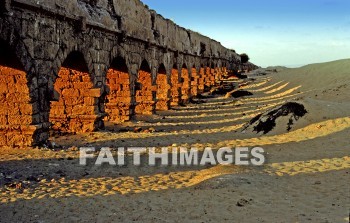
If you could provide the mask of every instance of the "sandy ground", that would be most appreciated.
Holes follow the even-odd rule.
[[[243,89],[253,92],[253,96],[236,99],[220,97],[207,99],[205,104],[191,104],[149,117],[140,117],[136,120],[122,125],[109,124],[104,131],[80,135],[52,137],[52,141],[65,147],[56,151],[47,149],[27,148],[18,149],[10,148],[0,148],[0,222],[263,222],[348,222],[350,203],[349,173],[350,169],[350,59],[330,63],[311,65],[296,69],[288,69],[262,76],[256,76]],[[210,146],[215,149],[225,146],[260,146],[266,150],[267,163],[262,167],[222,166],[188,167],[151,167],[144,165],[137,167],[130,165],[123,167],[101,166],[79,166],[77,147],[82,146],[110,147],[127,146],[171,146],[202,147]],[[308,113],[294,124],[290,132],[286,131],[286,121],[282,117],[273,131],[265,135],[255,133],[251,131],[242,131],[243,126],[252,118],[263,112],[289,101],[299,102],[305,106]],[[155,132],[125,132],[136,127],[144,129],[154,128]]]

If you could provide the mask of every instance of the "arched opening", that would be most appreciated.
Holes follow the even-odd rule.
[[[187,103],[189,101],[190,97],[190,79],[188,70],[186,64],[183,64],[181,71],[181,99],[182,103]]]
[[[199,71],[199,80],[198,89],[198,93],[203,93],[205,88],[205,69],[203,64],[202,63]]]
[[[130,78],[127,65],[124,59],[118,56],[112,63],[110,68],[108,69],[106,77],[106,83],[109,89],[109,93],[106,97],[105,111],[108,115],[104,119],[116,123],[121,123],[130,120],[130,115],[131,99],[130,82]]]
[[[144,114],[146,115],[153,114],[154,111],[155,101],[154,102],[155,97],[153,88],[152,83],[152,78],[150,66],[146,60],[145,59],[142,63],[138,73],[138,79],[136,85],[136,102],[135,113],[138,114]]]
[[[94,88],[84,57],[80,52],[75,51],[70,53],[62,65],[58,73],[58,76],[54,84],[54,90],[60,95],[58,101],[51,101],[50,120],[52,124],[52,129],[61,132],[79,133],[84,132],[90,132],[95,130],[103,125],[103,120],[102,122],[103,115],[100,113],[99,104],[100,106],[101,88]]]
[[[14,51],[4,40],[0,39],[0,61],[2,69],[6,69],[6,67],[11,68],[9,69],[14,69],[22,71],[24,71],[23,65],[21,63],[14,52]]]
[[[199,80],[199,76],[197,74],[197,70],[194,64],[193,67],[191,69],[191,95],[193,96],[197,96],[198,94]]]
[[[168,83],[167,78],[166,70],[164,64],[161,64],[158,69],[157,77],[156,82],[157,87],[156,98],[157,100],[156,105],[156,109],[159,110],[164,111],[169,109],[169,91],[170,87]]]
[[[175,106],[179,105],[181,96],[180,90],[179,73],[178,69],[176,64],[175,63],[171,71],[171,106]]]
[[[38,130],[36,125],[40,123],[40,117],[38,99],[38,90],[37,85],[32,85],[28,82],[26,73],[22,65],[11,47],[4,41],[0,39],[0,100],[1,104],[0,111],[0,146],[28,146],[37,142],[37,136]]]

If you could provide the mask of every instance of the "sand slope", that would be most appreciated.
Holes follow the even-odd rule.
[[[193,104],[149,117],[141,117],[137,120],[120,126],[110,124],[105,131],[83,135],[52,137],[52,141],[66,147],[61,151],[42,150],[29,148],[18,149],[8,148],[0,148],[0,222],[177,222],[348,222],[349,195],[350,147],[349,143],[350,127],[350,60],[343,60],[328,63],[311,65],[296,69],[279,69],[278,73],[255,77],[256,81],[251,81],[242,88],[251,92],[253,96],[236,99],[223,97],[207,99],[205,104]],[[208,146],[215,148],[226,146],[262,146],[267,153],[267,164],[261,167],[216,166],[196,167],[154,167],[142,166],[112,167],[108,166],[98,167],[91,165],[84,167],[78,165],[78,153],[74,146],[175,146],[194,146],[201,148]],[[295,101],[304,105],[308,111],[307,115],[297,121],[288,133],[283,118],[278,120],[276,128],[266,135],[243,131],[243,127],[251,118],[288,101]],[[143,129],[154,128],[155,132],[124,132],[139,126]],[[8,186],[12,184],[22,183],[21,187]]]

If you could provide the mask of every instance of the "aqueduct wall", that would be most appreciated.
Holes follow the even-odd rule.
[[[193,96],[202,92],[206,86],[210,86],[229,69],[238,69],[241,65],[239,56],[233,51],[225,48],[218,42],[195,32],[182,28],[148,8],[138,0],[2,0],[0,4],[0,99],[2,103],[0,111],[0,146],[27,145],[40,144],[48,139],[50,129],[65,132],[82,132],[93,131],[102,126],[104,120],[119,122],[127,121],[135,113],[150,114],[157,110],[165,110],[172,106],[187,102]]]

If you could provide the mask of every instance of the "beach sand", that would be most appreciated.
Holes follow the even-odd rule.
[[[106,130],[93,133],[52,137],[51,141],[66,148],[58,151],[34,148],[0,148],[0,222],[265,222],[349,222],[350,188],[350,143],[350,60],[343,60],[328,63],[309,65],[301,68],[287,69],[261,76],[248,76],[253,79],[241,88],[254,94],[240,99],[220,97],[205,99],[206,103],[200,104],[191,104],[151,116],[140,116],[135,120],[121,125],[107,124]],[[196,147],[201,150],[206,147],[214,148],[244,146],[265,148],[267,163],[261,167],[229,165],[181,167],[171,166],[167,167],[142,165],[139,167],[130,165],[122,167],[108,166],[79,166],[79,153],[76,149],[81,146],[110,147],[129,146],[173,146]],[[243,126],[254,117],[286,102],[297,102],[304,105],[308,113],[293,124],[292,130],[286,131],[286,118],[278,118],[275,129],[264,135],[249,130],[243,131]],[[139,127],[145,130],[151,128],[156,131],[124,132]]]

